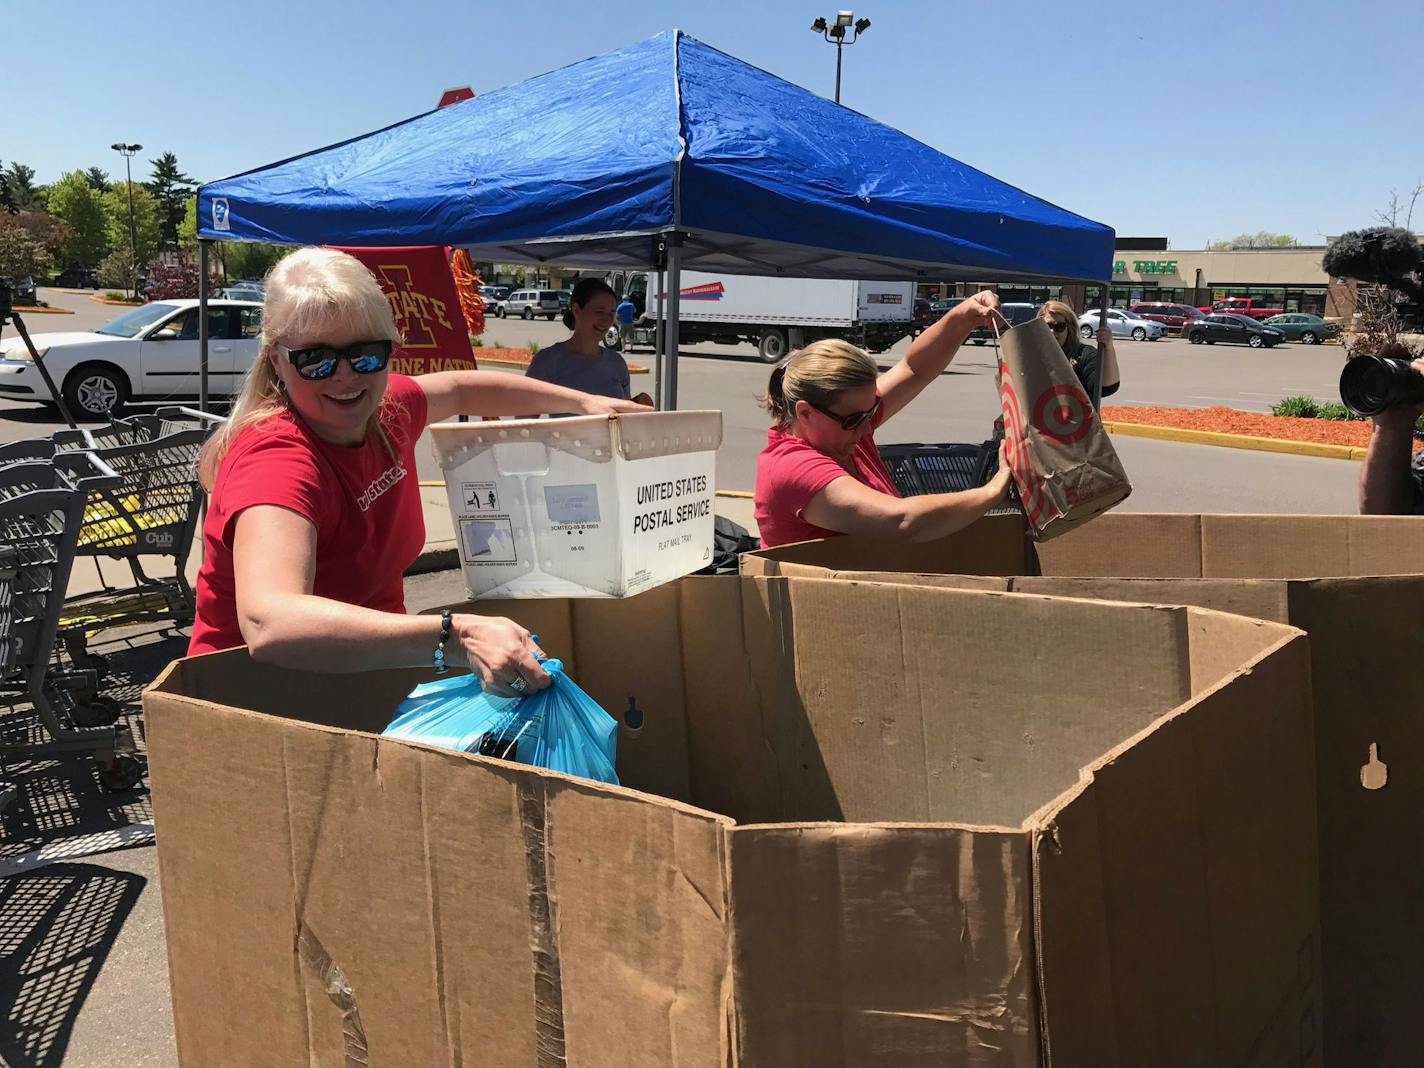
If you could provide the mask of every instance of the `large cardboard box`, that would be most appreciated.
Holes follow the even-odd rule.
[[[469,608],[507,614],[532,627],[594,697],[622,717],[619,788],[375,736],[420,671],[321,677],[253,665],[241,649],[174,663],[144,697],[179,1053],[185,1064],[709,1066],[1267,1065],[1319,1063],[1319,982],[1313,763],[1305,637],[1291,627],[1206,611],[879,584],[731,577],[683,580],[630,600],[479,602]],[[1061,635],[1078,635],[1103,652],[1095,663]]]
[[[656,412],[628,415],[438,424],[431,428],[432,444],[442,471],[468,589],[475,598],[625,597],[699,570],[711,561],[714,538],[715,457],[722,435],[722,413],[714,412]]]
[[[907,547],[848,537],[785,547],[742,558],[747,573],[814,575],[1202,606],[1295,625],[1310,632],[1316,725],[1327,1053],[1336,1065],[1418,1066],[1424,1040],[1424,866],[1409,843],[1418,836],[1424,804],[1424,778],[1412,773],[1424,765],[1424,717],[1420,717],[1424,663],[1424,520],[1398,517],[1112,514],[1048,544],[1032,545],[1016,517],[993,517],[941,542]],[[1065,635],[1081,652],[1086,670],[1100,672],[1101,644],[1081,635]],[[1263,755],[1263,769],[1279,767],[1275,756]]]

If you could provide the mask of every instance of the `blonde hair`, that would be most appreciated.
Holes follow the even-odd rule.
[[[212,491],[221,463],[237,436],[245,429],[291,410],[290,402],[272,363],[274,352],[294,340],[312,340],[337,323],[369,340],[388,339],[397,344],[402,341],[387,299],[373,275],[360,261],[345,253],[323,248],[304,248],[290,253],[267,273],[259,353],[248,372],[228,420],[206,441],[198,461],[199,479],[206,490]],[[399,458],[381,425],[385,402],[372,417],[367,433],[378,435],[394,459]]]
[[[865,351],[841,339],[824,339],[808,345],[794,352],[771,373],[767,394],[759,401],[782,428],[789,428],[794,423],[796,403],[803,400],[824,407],[833,405],[842,391],[876,384],[879,373],[877,365]]]
[[[1046,319],[1050,314],[1064,319],[1068,325],[1062,344],[1065,354],[1071,359],[1076,358],[1083,347],[1079,331],[1078,316],[1071,306],[1061,300],[1049,300],[1039,309],[1038,316]]]

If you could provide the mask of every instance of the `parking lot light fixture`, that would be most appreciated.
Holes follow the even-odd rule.
[[[130,234],[131,268],[131,295],[137,297],[137,276],[136,233],[132,189],[131,168],[131,157],[143,149],[141,144],[120,142],[112,144],[111,148],[124,156],[126,169],[126,188],[128,199],[128,217]]]
[[[821,34],[827,42],[836,45],[836,57],[835,102],[840,104],[840,94],[842,63],[842,49],[844,45],[852,44],[872,25],[867,17],[856,20],[852,10],[838,10],[832,22],[823,17],[815,19],[810,27],[813,31]]]

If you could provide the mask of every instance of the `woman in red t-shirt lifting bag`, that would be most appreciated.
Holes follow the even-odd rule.
[[[506,619],[475,615],[409,616],[404,611],[403,572],[423,548],[425,534],[413,445],[427,425],[459,415],[645,411],[630,401],[596,397],[525,377],[478,371],[453,371],[407,378],[386,369],[401,340],[386,298],[368,269],[350,255],[326,249],[302,249],[281,260],[267,276],[261,349],[227,423],[207,442],[200,458],[200,478],[210,493],[190,655],[248,644],[253,660],[309,670],[334,672],[447,663],[471,666],[491,692],[509,696],[548,685],[527,630]]]
[[[960,492],[901,498],[877,450],[873,433],[941,375],[973,328],[989,325],[997,314],[998,296],[984,291],[956,306],[914,340],[906,356],[883,375],[866,352],[840,339],[817,341],[795,352],[773,371],[764,404],[775,420],[757,463],[754,503],[760,538],[767,547],[843,534],[860,534],[917,541],[934,540],[964,527],[1006,499],[1009,469],[1003,462],[988,485]]]

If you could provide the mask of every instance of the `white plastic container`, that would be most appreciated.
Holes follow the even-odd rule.
[[[721,412],[669,412],[629,415],[439,424],[430,427],[435,453],[442,470],[467,585],[474,598],[625,597],[701,569],[711,561],[714,536],[715,456],[723,435]]]

